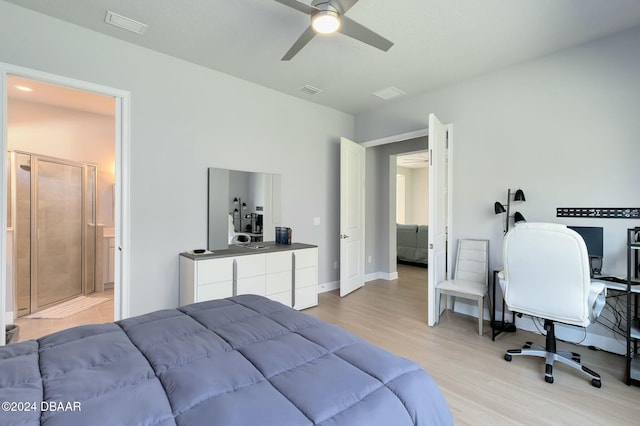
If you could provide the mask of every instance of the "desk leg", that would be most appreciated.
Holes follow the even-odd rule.
[[[495,286],[497,275],[497,271],[493,271],[492,284],[492,306],[491,319],[492,337],[492,341],[495,341],[496,331],[495,315],[496,313],[496,286]]]
[[[493,302],[492,313],[491,317],[492,317],[491,323],[492,331],[492,341],[495,341],[495,337],[504,332],[516,332],[515,323],[515,314],[516,313],[512,312],[512,319],[511,323],[505,323],[505,314],[506,306],[503,298],[502,303],[501,322],[495,322],[496,312],[495,313],[496,306],[495,299],[496,301],[496,288],[497,276],[499,271],[495,270],[493,271],[492,290],[493,291],[492,298]]]

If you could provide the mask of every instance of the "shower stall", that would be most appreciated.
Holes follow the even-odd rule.
[[[10,151],[9,225],[14,229],[13,245],[13,269],[15,311],[19,317],[34,313],[44,308],[80,295],[94,292],[96,285],[96,215],[97,169],[95,165],[86,164],[24,152]]]

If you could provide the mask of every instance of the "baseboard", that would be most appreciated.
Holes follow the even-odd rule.
[[[333,281],[335,282],[331,282],[323,283],[318,285],[318,292],[321,293],[327,292],[339,289],[339,281]]]
[[[391,273],[381,272],[376,272],[369,274],[365,275],[365,282],[367,282],[381,279],[384,280],[389,280],[387,281],[398,279],[398,273],[396,272]]]
[[[365,275],[364,281],[367,282],[376,280],[380,279],[385,280],[393,280],[398,279],[398,272],[390,273],[377,272],[375,273]],[[339,289],[340,285],[339,281],[334,281],[332,282],[323,283],[318,285],[318,292],[321,293],[327,292]]]
[[[477,318],[477,303],[465,303],[464,299],[460,300],[462,298],[457,298],[455,305],[456,307],[455,312],[464,314],[473,317]],[[485,307],[483,313],[483,319],[489,322],[491,318],[491,314],[488,308]],[[444,311],[444,300],[442,307]]]
[[[593,346],[603,350],[621,355],[625,355],[626,347],[625,339],[618,340],[613,336],[605,336],[594,333],[584,333],[584,329],[578,327],[566,326],[556,322],[556,338],[560,340],[586,347]],[[540,334],[542,326],[539,323],[537,328],[532,317],[524,316],[521,318],[516,317],[516,328]],[[544,345],[544,338],[540,338],[539,344]]]

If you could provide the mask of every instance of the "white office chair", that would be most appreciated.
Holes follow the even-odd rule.
[[[233,216],[229,213],[228,226],[228,244],[248,243],[252,242],[251,241],[251,237],[249,234],[236,232],[233,221]]]
[[[499,275],[499,283],[502,288],[506,304],[511,311],[544,319],[544,328],[547,332],[545,347],[528,342],[520,349],[507,350],[504,356],[505,360],[511,361],[513,356],[527,355],[546,358],[545,379],[548,383],[553,383],[553,362],[559,361],[581,371],[591,378],[591,384],[597,388],[601,387],[601,379],[599,375],[580,363],[580,355],[576,353],[556,350],[556,343],[554,322],[586,327],[595,321],[605,304],[606,288],[603,282],[591,281],[589,257],[585,243],[579,234],[563,225],[546,223],[524,223],[518,225],[507,233],[504,242],[504,269]]]
[[[454,311],[455,303],[455,297],[459,297],[476,300],[478,307],[478,322],[479,334],[483,335],[484,305],[484,301],[488,293],[488,240],[482,240],[460,239],[458,245],[454,277],[454,279],[440,282],[436,284],[435,289],[437,308],[436,323],[439,322],[441,307],[440,308],[442,295],[453,296],[452,309]]]

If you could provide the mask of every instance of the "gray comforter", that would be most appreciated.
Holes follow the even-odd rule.
[[[246,295],[185,306],[175,310],[163,310],[113,323],[78,327],[53,334],[40,339],[0,347],[0,425],[7,425],[231,425],[352,425],[383,426],[452,424],[452,417],[441,393],[429,375],[415,363],[388,353],[339,328],[260,296]]]

